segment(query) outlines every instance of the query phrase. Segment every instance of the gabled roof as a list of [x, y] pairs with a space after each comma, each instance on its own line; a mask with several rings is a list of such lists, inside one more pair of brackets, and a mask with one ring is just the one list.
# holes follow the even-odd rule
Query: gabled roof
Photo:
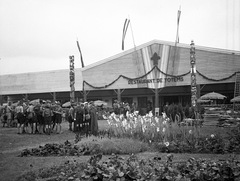
[[[175, 46], [175, 42], [166, 41], [158, 40], [153, 40], [135, 47], [127, 50], [123, 52], [107, 58], [94, 63], [86, 66], [83, 68], [80, 69], [83, 71], [90, 69], [94, 67], [108, 62], [123, 56], [135, 52], [133, 51], [139, 50], [150, 45], [155, 44], [162, 44], [171, 46]], [[240, 51], [230, 50], [217, 48], [207, 47], [195, 45], [195, 49], [198, 50], [213, 52], [222, 53], [227, 54], [240, 55]], [[178, 43], [177, 42], [177, 47], [188, 48], [190, 48], [190, 44]]]

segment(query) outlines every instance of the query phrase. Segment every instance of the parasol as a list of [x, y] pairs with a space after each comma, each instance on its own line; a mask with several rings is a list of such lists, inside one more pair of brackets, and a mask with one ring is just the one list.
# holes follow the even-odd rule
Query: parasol
[[103, 106], [101, 105], [106, 106], [107, 106], [107, 102], [101, 101], [102, 100], [97, 100], [92, 103], [96, 106]]
[[201, 100], [210, 100], [208, 99], [212, 100], [211, 99], [215, 100], [219, 99], [222, 100], [227, 97], [223, 95], [215, 92], [210, 92], [212, 93], [208, 93], [200, 97]]
[[71, 104], [69, 100], [68, 102], [67, 102], [63, 104], [62, 103], [62, 107], [68, 108], [66, 107], [71, 107]]
[[236, 96], [238, 97], [235, 97], [229, 101], [235, 103], [236, 102], [240, 102], [240, 96]]

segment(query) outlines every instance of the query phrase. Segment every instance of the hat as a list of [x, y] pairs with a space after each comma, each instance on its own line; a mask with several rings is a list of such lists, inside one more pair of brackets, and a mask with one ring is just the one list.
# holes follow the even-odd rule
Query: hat
[[60, 102], [58, 101], [54, 102], [58, 105], [60, 105]]

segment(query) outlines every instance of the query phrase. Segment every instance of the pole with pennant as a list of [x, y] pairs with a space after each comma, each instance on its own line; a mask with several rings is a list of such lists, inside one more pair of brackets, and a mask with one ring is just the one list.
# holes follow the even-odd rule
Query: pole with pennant
[[82, 68], [84, 68], [84, 64], [82, 54], [78, 40], [77, 41], [77, 45], [80, 55], [80, 57]]
[[122, 39], [122, 50], [124, 50], [124, 43], [126, 35], [127, 30], [130, 22], [130, 19], [125, 19], [123, 30]]
[[178, 42], [179, 44], [179, 26], [180, 22], [181, 10], [181, 5], [180, 7], [177, 14], [177, 32], [176, 34], [175, 47]]

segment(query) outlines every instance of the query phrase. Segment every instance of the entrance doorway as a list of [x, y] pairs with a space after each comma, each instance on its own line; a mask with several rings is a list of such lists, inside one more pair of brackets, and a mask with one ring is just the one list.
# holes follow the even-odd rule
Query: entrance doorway
[[147, 112], [147, 97], [138, 97], [138, 106], [139, 114], [141, 115], [145, 115]]

